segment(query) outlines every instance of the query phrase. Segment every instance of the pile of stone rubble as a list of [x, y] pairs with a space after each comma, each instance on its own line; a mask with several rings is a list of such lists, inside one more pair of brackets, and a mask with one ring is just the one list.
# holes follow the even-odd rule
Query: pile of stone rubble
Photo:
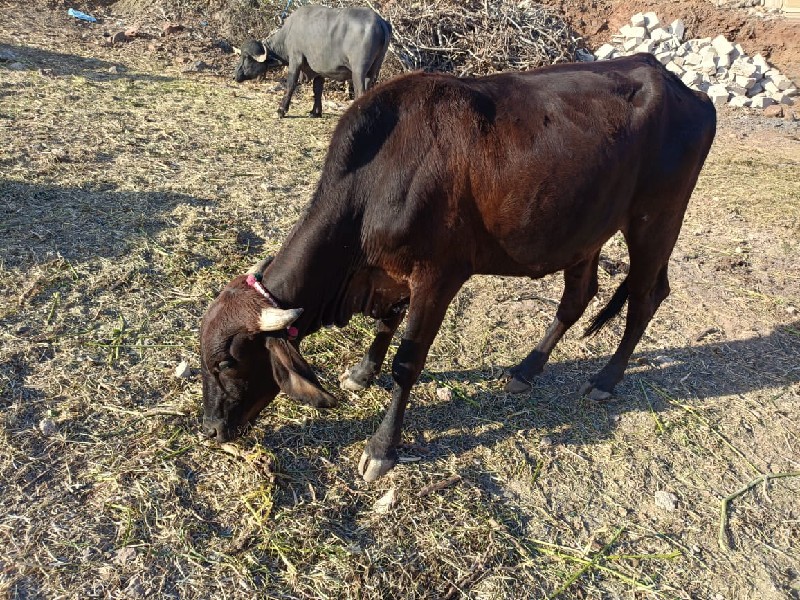
[[739, 44], [733, 44], [721, 35], [714, 38], [693, 39], [684, 41], [684, 23], [679, 19], [669, 24], [662, 23], [654, 12], [634, 14], [630, 24], [622, 27], [618, 35], [612, 36], [612, 43], [603, 44], [591, 57], [587, 51], [582, 58], [590, 60], [602, 60], [642, 52], [650, 52], [689, 87], [706, 92], [716, 105], [727, 104], [736, 107], [764, 108], [774, 104], [792, 105], [799, 93], [797, 87], [789, 79], [767, 63], [761, 54], [749, 58]]

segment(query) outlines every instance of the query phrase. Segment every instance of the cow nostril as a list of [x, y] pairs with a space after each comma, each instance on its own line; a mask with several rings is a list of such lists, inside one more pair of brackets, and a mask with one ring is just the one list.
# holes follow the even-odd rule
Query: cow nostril
[[219, 440], [223, 437], [223, 432], [224, 428], [222, 422], [218, 420], [204, 420], [202, 427], [202, 431], [206, 437]]

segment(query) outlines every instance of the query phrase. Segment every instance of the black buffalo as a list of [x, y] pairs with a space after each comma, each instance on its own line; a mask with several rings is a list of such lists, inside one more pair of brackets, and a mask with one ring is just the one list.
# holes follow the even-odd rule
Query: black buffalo
[[238, 82], [255, 78], [265, 73], [268, 68], [288, 64], [287, 88], [277, 113], [282, 117], [288, 112], [291, 98], [301, 75], [313, 82], [314, 102], [311, 116], [318, 117], [323, 113], [321, 99], [324, 78], [340, 81], [351, 80], [355, 97], [359, 98], [376, 80], [390, 42], [391, 26], [372, 10], [361, 7], [335, 9], [322, 6], [308, 5], [299, 8], [287, 18], [283, 26], [264, 41], [250, 40], [234, 50], [241, 56], [233, 77]]

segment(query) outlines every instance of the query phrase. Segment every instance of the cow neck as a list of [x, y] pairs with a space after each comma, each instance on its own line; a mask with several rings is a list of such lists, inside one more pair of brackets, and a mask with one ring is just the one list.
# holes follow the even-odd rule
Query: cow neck
[[270, 52], [283, 62], [288, 64], [288, 53], [285, 47], [285, 43], [286, 31], [285, 33], [285, 27], [277, 30], [271, 35], [269, 37], [265, 42], [267, 49]]
[[262, 282], [282, 308], [303, 308], [303, 313], [295, 323], [301, 338], [317, 330], [322, 326], [338, 324], [349, 319], [352, 314], [343, 315], [341, 308], [347, 286], [360, 261], [359, 233], [354, 219], [343, 219], [327, 218], [320, 212], [315, 217], [307, 215], [291, 234], [264, 273]]

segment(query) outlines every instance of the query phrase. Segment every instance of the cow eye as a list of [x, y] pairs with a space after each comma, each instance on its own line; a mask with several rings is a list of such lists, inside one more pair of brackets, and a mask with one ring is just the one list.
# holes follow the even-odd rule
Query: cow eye
[[234, 366], [234, 362], [231, 358], [230, 360], [226, 360], [222, 361], [218, 364], [218, 370], [223, 371], [230, 368]]

